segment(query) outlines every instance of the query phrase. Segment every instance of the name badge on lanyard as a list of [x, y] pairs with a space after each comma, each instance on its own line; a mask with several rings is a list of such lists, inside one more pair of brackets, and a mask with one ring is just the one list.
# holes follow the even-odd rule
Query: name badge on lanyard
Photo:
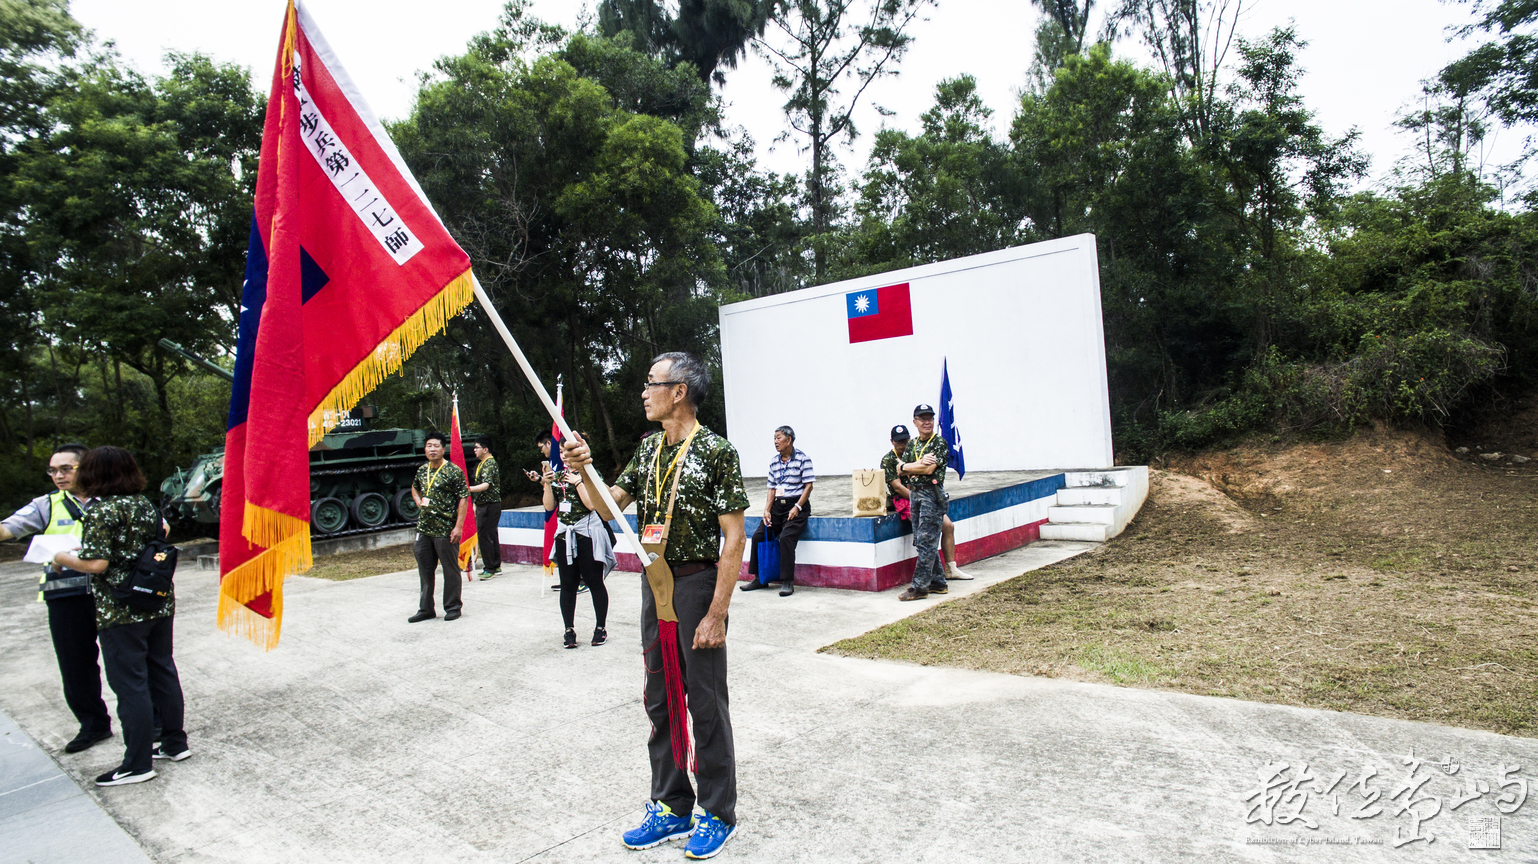
[[566, 513], [572, 512], [573, 508], [571, 503], [563, 501], [559, 505], [559, 512]]
[[659, 524], [651, 524], [644, 526], [641, 535], [641, 541], [646, 544], [660, 544], [663, 540], [663, 526]]
[[422, 508], [426, 508], [432, 505], [431, 499], [424, 497], [422, 500]]

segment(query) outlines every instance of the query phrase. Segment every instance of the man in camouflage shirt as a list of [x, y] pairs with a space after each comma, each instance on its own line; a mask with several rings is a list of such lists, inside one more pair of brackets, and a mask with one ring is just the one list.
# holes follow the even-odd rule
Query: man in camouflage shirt
[[423, 451], [429, 462], [419, 467], [412, 486], [412, 496], [419, 509], [414, 554], [418, 564], [421, 589], [418, 612], [407, 620], [410, 624], [437, 617], [433, 605], [435, 572], [440, 564], [444, 575], [443, 604], [446, 621], [456, 620], [461, 614], [461, 588], [458, 564], [458, 547], [462, 537], [462, 525], [467, 509], [469, 490], [464, 473], [445, 457], [447, 437], [441, 433], [431, 432], [426, 437]]
[[501, 511], [500, 476], [498, 464], [490, 449], [491, 439], [487, 436], [479, 436], [474, 443], [474, 456], [478, 460], [470, 490], [475, 509], [475, 521], [482, 564], [481, 578], [485, 580], [500, 575], [500, 553], [499, 526]]
[[914, 424], [919, 434], [910, 440], [897, 467], [898, 475], [909, 489], [915, 551], [917, 556], [912, 585], [898, 597], [904, 601], [920, 599], [929, 595], [949, 593], [938, 555], [942, 524], [948, 509], [948, 497], [944, 490], [945, 470], [948, 457], [948, 448], [944, 439], [934, 431], [934, 409], [926, 404], [919, 404], [914, 411]]
[[[648, 848], [669, 840], [690, 835], [687, 857], [710, 857], [736, 831], [736, 786], [734, 746], [728, 708], [726, 638], [728, 606], [741, 568], [745, 540], [744, 513], [749, 503], [742, 480], [738, 453], [727, 440], [698, 425], [697, 410], [711, 382], [706, 367], [694, 356], [676, 351], [655, 358], [642, 393], [646, 419], [662, 424], [663, 430], [646, 438], [609, 491], [622, 509], [634, 500], [640, 526], [664, 524], [675, 470], [681, 472], [664, 557], [674, 571], [674, 608], [678, 617], [678, 644], [656, 650], [678, 650], [694, 735], [698, 795], [672, 757], [669, 718], [660, 653], [654, 654], [659, 632], [653, 593], [643, 580], [642, 633], [646, 673], [644, 703], [653, 730], [648, 745], [652, 774], [651, 797], [643, 824], [625, 833], [623, 843], [633, 849]], [[592, 461], [588, 446], [576, 437], [563, 443], [564, 464], [579, 470]], [[606, 520], [619, 517], [609, 512], [584, 471], [588, 497]], [[696, 826], [691, 814], [696, 801], [704, 812]]]
[[[902, 512], [902, 519], [909, 519], [910, 515], [905, 505], [900, 512], [896, 502], [909, 500], [910, 494], [906, 481], [899, 478], [897, 467], [912, 437], [906, 425], [892, 426], [890, 437], [892, 447], [885, 453], [881, 462], [888, 492], [886, 513], [891, 514]], [[941, 539], [942, 560], [945, 566], [946, 582], [954, 580], [967, 581], [974, 579], [956, 565], [955, 526], [947, 514], [942, 520]]]

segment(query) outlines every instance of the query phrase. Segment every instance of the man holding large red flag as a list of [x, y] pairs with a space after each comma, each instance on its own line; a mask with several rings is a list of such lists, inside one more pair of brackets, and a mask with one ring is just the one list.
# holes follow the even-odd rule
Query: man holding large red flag
[[241, 312], [221, 493], [219, 624], [270, 648], [277, 644], [282, 610], [282, 579], [310, 567], [308, 450], [360, 400], [474, 297], [469, 259], [448, 234], [391, 141], [300, 2], [287, 5], [267, 108]]

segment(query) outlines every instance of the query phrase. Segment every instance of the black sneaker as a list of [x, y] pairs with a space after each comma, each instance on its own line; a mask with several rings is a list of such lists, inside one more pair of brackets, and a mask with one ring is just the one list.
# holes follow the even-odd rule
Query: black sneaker
[[564, 648], [569, 649], [574, 649], [578, 647], [578, 642], [573, 629], [566, 629], [564, 636]]
[[137, 773], [114, 769], [96, 777], [95, 783], [99, 786], [112, 786], [134, 784], [151, 780], [157, 776], [157, 772], [153, 769]]
[[435, 612], [422, 612], [420, 611], [409, 618], [408, 619], [408, 623], [415, 623], [436, 618], [437, 616]]
[[100, 732], [82, 730], [78, 735], [63, 747], [65, 753], [77, 753], [90, 748], [96, 744], [112, 737], [110, 729]]
[[938, 584], [931, 583], [927, 593], [942, 595], [948, 594], [948, 586], [944, 584]]
[[739, 586], [739, 591], [752, 591], [764, 589], [766, 585], [758, 581], [757, 577], [755, 575], [751, 580]]
[[601, 646], [607, 642], [607, 636], [606, 629], [602, 627], [596, 627], [593, 633], [591, 644], [593, 646]]
[[152, 759], [159, 760], [167, 760], [175, 762], [183, 761], [191, 756], [190, 749], [184, 746], [177, 752], [173, 753], [168, 751], [163, 744], [157, 744], [152, 751]]

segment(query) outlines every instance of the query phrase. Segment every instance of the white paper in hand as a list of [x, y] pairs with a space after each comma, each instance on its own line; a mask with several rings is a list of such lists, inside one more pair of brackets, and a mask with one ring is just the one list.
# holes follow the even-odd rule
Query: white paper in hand
[[80, 548], [80, 539], [72, 535], [64, 534], [49, 535], [39, 534], [33, 537], [30, 545], [23, 559], [24, 562], [40, 564], [51, 564], [56, 554], [62, 551], [72, 551]]

